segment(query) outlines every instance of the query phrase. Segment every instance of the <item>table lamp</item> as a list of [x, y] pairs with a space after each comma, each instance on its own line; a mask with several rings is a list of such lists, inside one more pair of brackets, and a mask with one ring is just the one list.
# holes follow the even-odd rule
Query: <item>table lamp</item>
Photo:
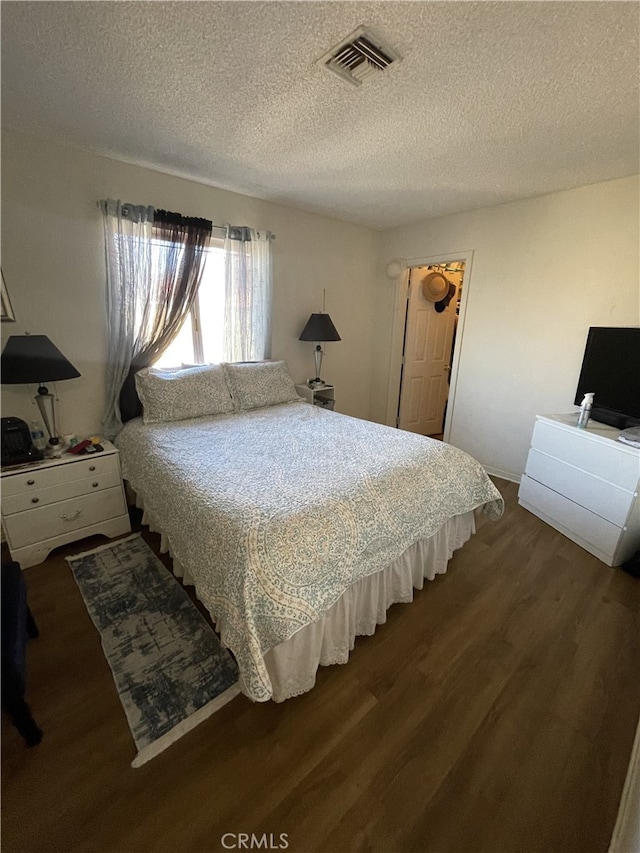
[[0, 366], [1, 372], [0, 380], [2, 384], [38, 384], [38, 392], [35, 399], [49, 434], [49, 450], [52, 456], [61, 455], [62, 443], [58, 435], [55, 415], [54, 396], [50, 394], [44, 383], [80, 377], [80, 373], [45, 335], [26, 335], [22, 336], [10, 336], [2, 353]]
[[321, 342], [334, 341], [340, 341], [341, 339], [329, 315], [325, 313], [312, 313], [299, 338], [300, 341], [311, 341], [316, 342], [315, 353], [315, 378], [309, 381], [309, 387], [325, 385], [320, 376], [323, 354]]

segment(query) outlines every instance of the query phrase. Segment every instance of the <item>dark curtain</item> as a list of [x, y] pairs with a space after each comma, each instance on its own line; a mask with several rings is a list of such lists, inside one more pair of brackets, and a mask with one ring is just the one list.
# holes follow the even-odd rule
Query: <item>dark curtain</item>
[[120, 410], [123, 423], [142, 414], [142, 406], [137, 395], [134, 378], [136, 372], [151, 365], [174, 340], [191, 309], [199, 287], [212, 231], [212, 222], [206, 219], [185, 217], [180, 214], [162, 210], [154, 210], [153, 240], [161, 244], [160, 253], [162, 260], [159, 266], [159, 281], [155, 283], [155, 298], [148, 300], [144, 306], [130, 369], [120, 393]]

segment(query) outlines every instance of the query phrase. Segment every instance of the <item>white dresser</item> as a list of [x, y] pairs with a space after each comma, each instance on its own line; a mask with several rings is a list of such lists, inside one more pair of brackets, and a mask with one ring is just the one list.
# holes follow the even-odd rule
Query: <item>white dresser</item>
[[103, 452], [90, 455], [65, 454], [61, 459], [48, 459], [2, 471], [2, 522], [12, 558], [20, 563], [23, 568], [42, 562], [53, 548], [97, 533], [112, 537], [130, 532], [130, 523], [121, 475], [118, 450], [108, 442], [103, 442]]
[[537, 416], [526, 467], [519, 489], [519, 503], [533, 513], [610, 566], [621, 565], [640, 548], [640, 504], [638, 497], [640, 474], [640, 450], [617, 441], [620, 430], [591, 421], [586, 431], [576, 427], [577, 414]]

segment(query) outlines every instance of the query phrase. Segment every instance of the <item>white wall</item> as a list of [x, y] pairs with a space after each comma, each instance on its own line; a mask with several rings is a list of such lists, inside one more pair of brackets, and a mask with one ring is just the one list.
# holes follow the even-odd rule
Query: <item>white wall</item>
[[[104, 242], [98, 198], [112, 197], [212, 219], [217, 225], [228, 222], [272, 231], [278, 236], [273, 245], [274, 296], [272, 358], [285, 358], [296, 382], [313, 375], [313, 345], [296, 340], [311, 312], [322, 309], [322, 290], [326, 287], [326, 306], [343, 340], [325, 345], [324, 378], [336, 383], [337, 410], [360, 417], [369, 416], [369, 380], [373, 306], [370, 295], [375, 273], [374, 231], [288, 208], [25, 136], [6, 132], [2, 136], [2, 268], [18, 322], [2, 324], [2, 346], [9, 334], [46, 334], [78, 369], [82, 378], [58, 383], [60, 433], [99, 434], [103, 412], [106, 341]], [[36, 387], [2, 386], [2, 415], [30, 419], [39, 416], [32, 400]]]
[[466, 305], [456, 393], [450, 420], [450, 441], [475, 456], [491, 471], [517, 480], [523, 472], [536, 413], [575, 412], [573, 401], [588, 328], [592, 325], [640, 326], [639, 245], [639, 188], [637, 176], [472, 212], [437, 219], [383, 233], [379, 242], [371, 414], [373, 419], [385, 422], [396, 283], [383, 276], [388, 261], [397, 257], [415, 261], [444, 254], [452, 258], [474, 251], [471, 270], [465, 276]]
[[[321, 309], [323, 288], [327, 289], [327, 306], [343, 341], [325, 345], [324, 377], [335, 382], [338, 411], [385, 422], [395, 286], [384, 274], [387, 262], [395, 256], [417, 261], [436, 256], [459, 257], [473, 251], [473, 265], [465, 276], [465, 310], [457, 389], [450, 424], [450, 441], [473, 454], [492, 471], [517, 479], [523, 471], [535, 413], [571, 411], [587, 329], [591, 325], [640, 325], [638, 177], [629, 178], [427, 222], [379, 234], [369, 230], [6, 131], [2, 136], [2, 266], [18, 322], [2, 324], [2, 344], [9, 334], [46, 333], [81, 371], [81, 378], [58, 384], [62, 432], [99, 433], [103, 407], [106, 324], [104, 304], [104, 246], [98, 198], [113, 197], [275, 232], [274, 275], [273, 357], [286, 359], [296, 380], [303, 380], [313, 369], [312, 346], [296, 340], [310, 313]], [[34, 388], [2, 386], [2, 416], [35, 417]]]

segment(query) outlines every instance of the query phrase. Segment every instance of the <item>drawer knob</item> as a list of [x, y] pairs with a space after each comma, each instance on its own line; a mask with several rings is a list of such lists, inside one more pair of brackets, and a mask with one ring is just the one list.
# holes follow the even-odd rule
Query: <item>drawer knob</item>
[[61, 514], [60, 517], [63, 521], [68, 521], [75, 520], [80, 514], [82, 510], [78, 508], [74, 513], [66, 514]]
[[29, 479], [26, 484], [30, 486], [35, 484], [35, 480], [31, 479]]
[[92, 472], [96, 470], [96, 466], [95, 465], [91, 465], [88, 470]]
[[97, 481], [92, 483], [92, 487], [96, 488], [97, 487], [99, 486], [99, 481], [98, 483]]
[[35, 497], [31, 499], [31, 501], [33, 504], [37, 504], [39, 502], [39, 498], [37, 497]]

